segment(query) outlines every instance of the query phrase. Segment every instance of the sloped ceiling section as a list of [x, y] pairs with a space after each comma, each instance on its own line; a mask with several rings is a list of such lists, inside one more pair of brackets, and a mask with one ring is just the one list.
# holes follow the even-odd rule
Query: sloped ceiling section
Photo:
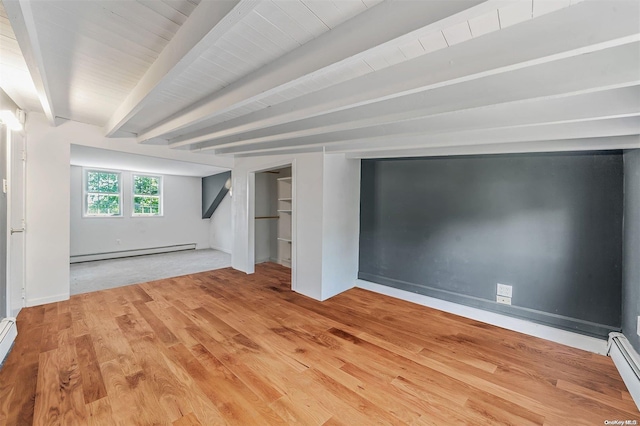
[[[61, 117], [102, 126], [106, 135], [135, 134], [139, 143], [165, 144], [167, 150], [190, 150], [204, 155], [249, 156], [315, 151], [343, 152], [354, 158], [480, 153], [623, 148], [640, 148], [640, 3], [636, 0], [429, 0], [347, 0], [101, 1], [32, 2], [28, 0], [4, 0], [7, 18], [13, 28], [43, 110], [52, 118]], [[32, 95], [24, 91], [24, 106], [35, 110]]]
[[202, 218], [207, 219], [211, 217], [224, 198], [231, 189], [230, 185], [231, 171], [220, 173], [202, 178]]

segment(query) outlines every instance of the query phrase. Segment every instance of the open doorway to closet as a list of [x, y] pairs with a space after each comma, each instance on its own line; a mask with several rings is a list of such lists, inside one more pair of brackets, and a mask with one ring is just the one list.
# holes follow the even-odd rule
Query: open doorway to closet
[[292, 219], [293, 211], [292, 170], [290, 165], [281, 168], [259, 172], [255, 174], [255, 263], [274, 262], [291, 269], [292, 261], [293, 246]]

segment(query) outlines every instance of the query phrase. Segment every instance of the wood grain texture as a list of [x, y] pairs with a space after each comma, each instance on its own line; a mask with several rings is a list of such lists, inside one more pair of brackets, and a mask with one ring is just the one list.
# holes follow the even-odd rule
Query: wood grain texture
[[640, 420], [639, 414], [611, 359], [355, 288], [322, 303], [290, 291], [290, 270], [274, 264], [260, 264], [253, 275], [225, 269], [74, 296], [68, 301], [21, 310], [18, 320], [19, 337], [0, 374], [0, 425], [56, 424], [125, 425], [302, 424], [306, 425], [421, 424], [504, 424], [523, 425], [604, 424], [604, 420]]

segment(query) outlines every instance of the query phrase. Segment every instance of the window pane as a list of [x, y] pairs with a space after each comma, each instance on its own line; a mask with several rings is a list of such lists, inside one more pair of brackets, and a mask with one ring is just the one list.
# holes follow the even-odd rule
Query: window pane
[[134, 194], [139, 195], [159, 195], [159, 177], [141, 176], [134, 176]]
[[113, 193], [119, 193], [119, 175], [115, 173], [92, 171], [87, 171], [87, 192]]
[[134, 214], [156, 215], [160, 215], [160, 198], [157, 196], [134, 196]]
[[87, 215], [106, 215], [115, 216], [120, 215], [120, 197], [116, 195], [87, 194]]

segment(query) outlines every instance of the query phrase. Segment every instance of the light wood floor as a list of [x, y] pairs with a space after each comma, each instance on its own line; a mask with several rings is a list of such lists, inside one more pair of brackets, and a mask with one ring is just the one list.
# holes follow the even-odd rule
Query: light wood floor
[[23, 310], [18, 318], [19, 337], [0, 374], [0, 424], [123, 425], [303, 424], [350, 425], [391, 424], [580, 424], [603, 425], [605, 420], [640, 420], [639, 414], [610, 359], [354, 288], [321, 304], [289, 290], [289, 270], [273, 264], [262, 264], [252, 276], [226, 269], [75, 296], [71, 300]]

